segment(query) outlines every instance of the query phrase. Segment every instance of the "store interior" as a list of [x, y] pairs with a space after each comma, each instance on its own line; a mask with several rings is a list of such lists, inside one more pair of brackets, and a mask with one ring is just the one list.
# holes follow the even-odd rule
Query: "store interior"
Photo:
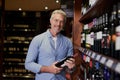
[[61, 9], [65, 11], [67, 15], [67, 20], [64, 29], [60, 32], [64, 35], [71, 39], [71, 40], [73, 44], [74, 51], [73, 53], [78, 56], [75, 57], [76, 64], [76, 68], [74, 72], [70, 74], [66, 72], [66, 79], [69, 80], [120, 80], [120, 26], [120, 1], [118, 0], [0, 0], [0, 54], [0, 80], [34, 80], [35, 78], [35, 74], [30, 71], [26, 70], [24, 66], [25, 58], [27, 53], [28, 47], [33, 37], [46, 31], [50, 26], [49, 19], [52, 11], [56, 9]]

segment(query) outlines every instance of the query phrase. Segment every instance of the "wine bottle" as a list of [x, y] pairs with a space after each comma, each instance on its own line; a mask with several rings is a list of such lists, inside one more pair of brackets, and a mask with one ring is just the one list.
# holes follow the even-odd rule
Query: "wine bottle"
[[109, 55], [109, 33], [108, 20], [108, 13], [104, 13], [106, 14], [103, 14], [102, 27], [103, 25], [102, 33], [103, 31], [102, 35], [101, 46], [102, 49], [101, 52], [106, 55]]
[[81, 33], [81, 47], [85, 48], [85, 32], [83, 28], [83, 31]]
[[100, 16], [97, 20], [97, 28], [96, 35], [97, 43], [96, 41], [97, 45], [96, 43], [97, 48], [97, 52], [100, 53], [101, 53], [101, 46], [102, 34], [102, 17]]
[[73, 58], [73, 56], [67, 56], [67, 57], [61, 60], [54, 65], [57, 67], [65, 67], [67, 65], [64, 65], [64, 63], [65, 61], [71, 59], [69, 58]]
[[102, 80], [100, 77], [100, 73], [99, 69], [100, 71], [100, 66], [99, 62], [96, 62], [95, 65], [95, 71], [94, 76], [95, 80]]
[[111, 36], [110, 45], [110, 49], [111, 57], [116, 58], [115, 47], [115, 41], [116, 37], [115, 33], [116, 19], [116, 4], [114, 4], [113, 7], [111, 14], [110, 24], [111, 24], [110, 34]]
[[94, 29], [94, 51], [97, 52], [98, 52], [99, 48], [98, 50], [98, 36], [97, 38], [98, 34], [97, 36], [98, 30], [98, 18], [95, 18], [95, 19], [94, 23], [95, 21]]
[[116, 31], [115, 29], [116, 33], [116, 37], [115, 46], [116, 57], [119, 61], [120, 59], [120, 2], [118, 2], [117, 9], [118, 7], [117, 12], [117, 23], [118, 23], [116, 27]]
[[93, 33], [93, 40], [94, 38], [93, 43], [94, 43], [93, 47], [93, 51], [97, 52], [97, 41], [96, 37], [97, 29], [97, 18], [96, 18], [94, 19], [93, 20], [93, 25], [91, 33], [92, 31]]
[[104, 70], [104, 80], [110, 80], [110, 74], [109, 70], [105, 65]]

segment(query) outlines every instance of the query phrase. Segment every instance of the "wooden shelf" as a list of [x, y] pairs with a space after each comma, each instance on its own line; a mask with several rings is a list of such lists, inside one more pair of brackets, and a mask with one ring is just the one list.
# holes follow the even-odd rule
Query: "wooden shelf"
[[106, 56], [102, 54], [97, 53], [88, 49], [87, 49], [80, 47], [79, 49], [80, 51], [94, 60], [97, 61], [106, 66], [112, 70], [113, 70], [118, 73], [120, 74], [120, 68], [119, 70], [120, 66], [120, 61], [117, 60], [113, 58]]
[[[96, 3], [88, 9], [86, 13], [82, 16], [80, 18], [80, 22], [86, 24], [90, 22], [95, 18], [98, 17], [107, 11], [110, 10], [110, 6], [113, 4], [113, 0], [99, 0], [97, 1], [96, 2]], [[108, 5], [108, 3], [109, 3], [109, 4]]]

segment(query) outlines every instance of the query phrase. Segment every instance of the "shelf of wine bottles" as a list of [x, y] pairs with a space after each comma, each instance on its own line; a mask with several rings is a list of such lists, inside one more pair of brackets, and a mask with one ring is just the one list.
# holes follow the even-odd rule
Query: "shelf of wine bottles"
[[[81, 53], [80, 54], [82, 55], [82, 59], [83, 59], [85, 63], [83, 63], [87, 66], [86, 67], [81, 69], [84, 71], [83, 76], [84, 74], [84, 79], [82, 80], [119, 80], [120, 78], [120, 71], [119, 73], [120, 69], [119, 71], [112, 70], [115, 68], [113, 68], [109, 66], [107, 66], [109, 63], [109, 65], [116, 66], [116, 68], [115, 69], [118, 70], [120, 66], [119, 67], [119, 62], [118, 65], [116, 61], [115, 65], [113, 60], [113, 62], [110, 61], [113, 59], [108, 59], [108, 61], [102, 57], [105, 57], [103, 56], [98, 54], [98, 55], [95, 53], [92, 54], [92, 52], [83, 48], [81, 48], [79, 49]], [[95, 57], [97, 58], [94, 57], [93, 59], [93, 55], [97, 56]], [[100, 58], [99, 60], [99, 56], [101, 56]], [[106, 65], [104, 64], [108, 64]], [[113, 63], [114, 65], [112, 65]]]
[[95, 52], [88, 49], [87, 49], [80, 47], [79, 49], [83, 54], [88, 56], [92, 59], [99, 62], [100, 63], [109, 68], [120, 74], [120, 68], [119, 70], [120, 65], [120, 61], [118, 61], [113, 58], [100, 54]]
[[[36, 20], [34, 16], [32, 16], [30, 15], [34, 15], [30, 13], [26, 13], [26, 15], [29, 14], [29, 16], [24, 16], [22, 12], [14, 12], [10, 11], [12, 12], [6, 12], [6, 14], [5, 14], [7, 17], [5, 19], [4, 37], [4, 51], [3, 58], [4, 56], [3, 63], [3, 80], [34, 80], [34, 74], [31, 72], [25, 69], [24, 65], [25, 59], [27, 52], [30, 42], [35, 34], [36, 34], [36, 24], [35, 22]], [[31, 20], [30, 16], [31, 17], [33, 18]], [[16, 13], [16, 15], [13, 14]]]
[[[100, 16], [99, 12], [98, 10], [98, 12], [95, 12], [94, 19], [92, 16], [92, 18], [88, 16], [87, 15], [90, 12], [87, 12], [86, 17], [85, 19], [83, 18], [82, 17], [83, 21], [87, 21], [84, 24], [83, 29], [81, 33], [81, 47], [79, 47], [79, 49], [81, 52], [83, 56], [83, 60], [85, 60], [88, 64], [93, 64], [93, 67], [91, 67], [90, 67], [91, 65], [88, 66], [88, 68], [89, 66], [88, 72], [89, 74], [86, 72], [86, 76], [87, 74], [88, 76], [94, 73], [94, 69], [93, 69], [94, 66], [96, 74], [95, 72], [95, 74], [99, 75], [99, 78], [91, 79], [94, 80], [119, 80], [120, 78], [120, 59], [120, 2], [119, 0], [113, 1], [111, 6], [109, 8], [106, 6], [103, 6], [108, 4], [104, 4], [108, 1], [106, 0], [101, 0], [103, 1], [98, 1], [102, 7], [100, 8], [101, 7], [94, 9], [96, 10], [100, 9], [104, 11], [103, 12]], [[93, 9], [93, 8], [98, 7], [97, 5], [94, 5], [90, 13], [93, 13], [91, 12], [95, 10]], [[91, 22], [87, 22], [88, 19], [92, 19]], [[105, 75], [106, 71], [107, 71], [106, 77]], [[107, 8], [105, 9], [103, 9], [103, 7]], [[98, 17], [97, 13], [99, 14], [99, 16]], [[89, 71], [89, 70], [90, 68], [90, 74]], [[91, 72], [92, 69], [93, 72]], [[88, 78], [84, 79], [87, 80], [87, 79]], [[99, 3], [95, 3], [97, 4]], [[99, 70], [100, 68], [100, 72]], [[94, 76], [95, 78], [95, 75]]]

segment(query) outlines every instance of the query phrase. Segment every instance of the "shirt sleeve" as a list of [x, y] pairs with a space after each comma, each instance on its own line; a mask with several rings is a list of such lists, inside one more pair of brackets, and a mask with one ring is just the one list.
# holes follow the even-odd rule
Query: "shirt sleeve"
[[68, 56], [73, 56], [73, 45], [71, 40], [69, 38], [68, 40]]
[[42, 65], [38, 64], [37, 64], [36, 60], [37, 62], [38, 53], [38, 49], [42, 40], [40, 39], [39, 38], [41, 37], [37, 38], [39, 37], [35, 37], [35, 39], [34, 37], [29, 46], [29, 47], [26, 58], [25, 63], [25, 67], [26, 69], [32, 71], [30, 72], [39, 73]]

